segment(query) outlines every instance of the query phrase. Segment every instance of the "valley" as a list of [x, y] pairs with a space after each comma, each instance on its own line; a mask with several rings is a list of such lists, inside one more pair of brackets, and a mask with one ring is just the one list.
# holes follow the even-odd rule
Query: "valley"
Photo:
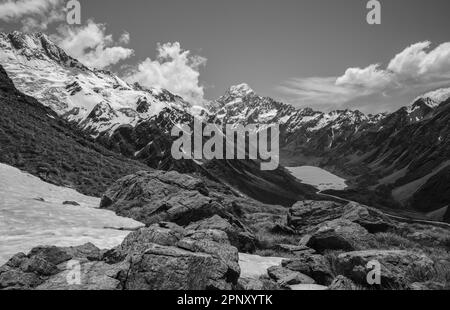
[[[443, 89], [425, 94], [396, 112], [371, 115], [349, 110], [322, 112], [308, 108], [300, 109], [257, 94], [246, 84], [232, 86], [219, 98], [199, 108], [166, 90], [132, 85], [108, 71], [90, 69], [68, 55], [44, 34], [0, 33], [0, 261], [0, 289], [203, 290], [293, 290], [448, 289], [450, 276], [449, 239], [449, 215], [450, 91]], [[274, 123], [280, 128], [280, 162], [288, 166], [265, 171], [260, 169], [261, 160], [249, 158], [234, 160], [173, 158], [171, 148], [175, 139], [171, 134], [173, 126], [191, 127], [199, 121], [220, 127], [259, 124], [263, 129]], [[367, 262], [379, 260], [384, 268], [381, 283], [373, 286], [366, 282]], [[68, 263], [73, 260], [80, 262], [83, 281], [79, 284], [67, 283]]]

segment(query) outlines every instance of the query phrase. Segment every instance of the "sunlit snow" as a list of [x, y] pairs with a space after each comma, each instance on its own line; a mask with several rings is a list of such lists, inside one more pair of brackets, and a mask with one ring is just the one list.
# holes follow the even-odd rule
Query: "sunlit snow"
[[[130, 230], [144, 225], [131, 219], [119, 217], [110, 211], [98, 209], [100, 199], [83, 195], [72, 189], [60, 187], [46, 183], [35, 177], [10, 166], [0, 164], [0, 265], [4, 263], [14, 254], [20, 252], [27, 252], [36, 246], [43, 245], [70, 246], [80, 245], [90, 242], [101, 248], [111, 248], [121, 243]], [[73, 201], [81, 206], [67, 205], [62, 204], [66, 201]]]

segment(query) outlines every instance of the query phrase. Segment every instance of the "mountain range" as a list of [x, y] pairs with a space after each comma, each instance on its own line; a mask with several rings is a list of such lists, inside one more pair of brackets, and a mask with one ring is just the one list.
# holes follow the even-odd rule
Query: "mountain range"
[[257, 94], [246, 83], [230, 87], [223, 96], [208, 103], [203, 107], [194, 106], [179, 96], [164, 89], [142, 87], [138, 84], [130, 84], [111, 72], [89, 68], [70, 56], [43, 33], [31, 34], [15, 32], [9, 34], [0, 33], [0, 62], [19, 91], [37, 100], [43, 105], [41, 114], [50, 115], [49, 120], [56, 119], [101, 148], [108, 149], [139, 166], [201, 174], [224, 183], [266, 203], [291, 205], [302, 198], [317, 198], [314, 188], [300, 183], [282, 167], [272, 173], [260, 172], [257, 164], [251, 161], [174, 161], [170, 154], [172, 139], [169, 132], [174, 125], [191, 122], [195, 118], [218, 124], [258, 124], [262, 126], [276, 123], [280, 124], [280, 161], [283, 166], [313, 165], [321, 167], [347, 179], [350, 187], [345, 191], [334, 191], [327, 193], [375, 206], [416, 210], [449, 221], [450, 189], [450, 88], [435, 90], [416, 98], [412, 104], [392, 113], [366, 115], [360, 111], [340, 110], [325, 113], [308, 108], [300, 109]]

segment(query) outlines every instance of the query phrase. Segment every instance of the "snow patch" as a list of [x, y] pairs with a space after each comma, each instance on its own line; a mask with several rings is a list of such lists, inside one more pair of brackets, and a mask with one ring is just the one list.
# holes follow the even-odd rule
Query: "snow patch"
[[[98, 209], [100, 199], [83, 195], [72, 189], [57, 186], [44, 182], [38, 178], [7, 165], [0, 164], [0, 266], [4, 263], [13, 255], [19, 252], [27, 253], [34, 247], [42, 245], [69, 246], [76, 246], [90, 242], [101, 248], [107, 249], [119, 245], [130, 232], [118, 229], [132, 230], [144, 226], [143, 224], [131, 219], [120, 217], [111, 211]], [[62, 204], [66, 201], [77, 202], [79, 206]]]

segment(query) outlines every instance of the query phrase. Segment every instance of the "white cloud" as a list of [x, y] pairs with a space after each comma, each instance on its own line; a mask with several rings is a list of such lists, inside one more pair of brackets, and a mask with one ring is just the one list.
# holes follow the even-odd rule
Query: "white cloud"
[[22, 30], [30, 32], [38, 30], [45, 30], [52, 23], [64, 20], [65, 16], [64, 0], [4, 0], [0, 2], [0, 20], [7, 22], [19, 22], [22, 26]]
[[364, 88], [375, 89], [382, 89], [390, 84], [392, 80], [392, 75], [384, 70], [380, 70], [378, 64], [374, 64], [362, 69], [360, 68], [351, 68], [347, 69], [344, 75], [336, 79], [336, 86], [351, 86]]
[[387, 69], [395, 73], [399, 79], [431, 80], [442, 79], [448, 79], [450, 76], [450, 42], [443, 43], [430, 51], [431, 42], [426, 41], [414, 44], [395, 56], [388, 65]]
[[[121, 61], [128, 58], [133, 55], [134, 50], [117, 45], [111, 34], [106, 34], [106, 27], [102, 24], [97, 24], [90, 19], [85, 26], [73, 28], [66, 26], [59, 28], [59, 34], [54, 37], [60, 47], [62, 47], [68, 54], [77, 59], [87, 66], [100, 69], [116, 64]], [[124, 39], [123, 37], [120, 41], [123, 43]], [[129, 34], [127, 37], [127, 41], [129, 41]]]
[[130, 40], [130, 34], [128, 32], [124, 32], [119, 39], [119, 43], [124, 44], [129, 44]]
[[416, 90], [430, 89], [450, 84], [450, 42], [444, 43], [430, 50], [431, 43], [427, 41], [414, 44], [406, 48], [395, 56], [384, 70], [379, 64], [373, 64], [363, 68], [348, 68], [342, 76], [334, 77], [293, 78], [276, 88], [296, 102], [302, 102], [307, 105], [312, 104], [322, 106], [330, 106], [337, 107], [360, 98], [376, 95], [385, 97], [388, 95]]
[[144, 86], [151, 87], [158, 87], [166, 89], [176, 94], [181, 96], [186, 100], [192, 103], [201, 105], [203, 102], [204, 90], [199, 81], [200, 72], [199, 71], [200, 67], [206, 64], [206, 59], [195, 55], [191, 55], [190, 51], [183, 50], [178, 42], [173, 43], [157, 44], [158, 55], [156, 60], [147, 58], [129, 73], [125, 79], [131, 82], [137, 82]]

